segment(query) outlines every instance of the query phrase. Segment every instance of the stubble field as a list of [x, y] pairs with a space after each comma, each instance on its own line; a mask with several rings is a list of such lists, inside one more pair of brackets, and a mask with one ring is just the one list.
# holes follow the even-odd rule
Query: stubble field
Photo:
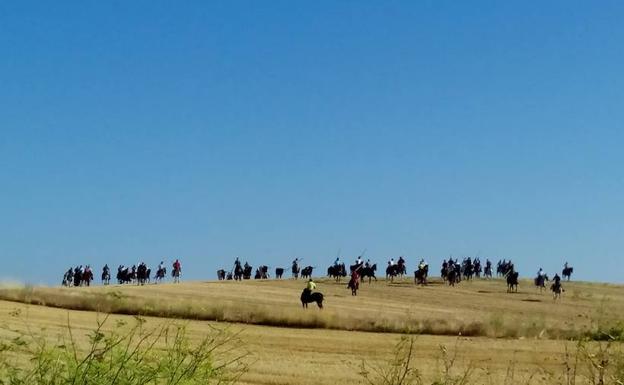
[[[207, 282], [137, 286], [117, 286], [82, 288], [29, 287], [0, 289], [0, 322], [2, 338], [10, 339], [14, 332], [29, 330], [53, 339], [67, 332], [68, 323], [73, 327], [75, 337], [85, 339], [103, 313], [115, 313], [103, 328], [114, 329], [115, 319], [124, 319], [131, 323], [134, 315], [141, 315], [150, 327], [172, 320], [186, 324], [191, 337], [198, 339], [213, 332], [214, 328], [226, 328], [237, 336], [236, 353], [245, 352], [249, 370], [240, 380], [246, 384], [297, 384], [364, 383], [360, 373], [362, 363], [383, 368], [394, 355], [396, 346], [406, 335], [415, 338], [412, 364], [419, 370], [427, 383], [440, 379], [452, 359], [451, 375], [459, 378], [472, 369], [469, 383], [565, 383], [572, 352], [578, 347], [575, 341], [582, 338], [597, 339], [609, 332], [621, 330], [624, 311], [624, 286], [608, 284], [572, 282], [563, 284], [566, 291], [562, 300], [555, 302], [548, 292], [541, 293], [528, 281], [521, 282], [519, 293], [507, 294], [504, 282], [499, 280], [464, 282], [453, 288], [433, 279], [428, 287], [416, 287], [411, 279], [391, 283], [382, 280], [361, 286], [358, 296], [352, 297], [344, 281], [319, 280], [318, 290], [325, 294], [325, 309], [319, 311], [315, 306], [302, 310], [298, 297], [305, 282], [290, 280]], [[591, 362], [584, 360], [577, 371], [586, 375], [591, 371]], [[587, 349], [597, 349], [599, 342], [590, 342]], [[615, 342], [615, 351], [621, 353], [621, 343]]]

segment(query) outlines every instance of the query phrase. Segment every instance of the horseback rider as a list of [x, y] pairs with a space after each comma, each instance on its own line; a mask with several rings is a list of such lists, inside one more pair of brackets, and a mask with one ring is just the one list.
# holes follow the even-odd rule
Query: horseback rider
[[554, 281], [556, 285], [560, 284], [561, 278], [557, 273], [556, 273], [554, 277], [553, 276], [553, 281]]
[[541, 278], [545, 276], [545, 273], [541, 267], [540, 267], [538, 272], [537, 273], [537, 277]]
[[393, 258], [391, 258], [391, 260], [387, 263], [391, 266], [394, 266], [395, 264], [395, 262]]
[[420, 262], [418, 266], [419, 270], [423, 270], [427, 265], [427, 264], [424, 259], [421, 258]]
[[398, 262], [396, 263], [400, 266], [401, 266], [405, 264], [405, 259], [404, 261], [403, 256], [400, 256]]
[[340, 262], [340, 257], [337, 257], [334, 262], [334, 267], [338, 267]]
[[368, 260], [366, 261], [364, 267], [368, 269], [369, 267], [370, 269], [370, 259], [366, 259]]
[[241, 263], [238, 256], [237, 256], [234, 264], [235, 266], [235, 268], [240, 268]]
[[360, 257], [359, 255], [356, 261], [356, 265], [361, 265], [363, 262], [361, 255]]
[[306, 285], [306, 287], [304, 290], [309, 296], [316, 288], [316, 283], [312, 280], [314, 279], [310, 278]]
[[564, 269], [567, 270], [569, 266], [568, 267], [568, 262], [566, 261], [564, 265]]
[[176, 259], [174, 263], [173, 264], [173, 269], [176, 271], [181, 272], [181, 264], [179, 260], [180, 259]]

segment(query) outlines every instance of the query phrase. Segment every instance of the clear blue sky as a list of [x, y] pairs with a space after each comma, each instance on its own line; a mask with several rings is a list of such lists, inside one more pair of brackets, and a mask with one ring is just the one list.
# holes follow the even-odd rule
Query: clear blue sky
[[533, 275], [539, 266], [553, 273], [567, 260], [576, 267], [576, 278], [622, 282], [624, 246], [624, 1], [532, 1], [520, 2], [234, 1], [212, 2], [116, 1], [36, 2], [0, 2], [0, 257], [3, 279], [57, 284], [67, 266], [89, 263], [96, 267], [145, 260], [151, 264], [180, 255], [186, 279], [214, 278], [216, 269], [230, 265], [237, 254], [251, 263], [287, 266], [294, 255], [324, 270], [339, 250], [351, 260], [366, 247], [372, 260], [382, 264], [390, 256], [407, 255], [411, 271], [421, 255], [437, 265], [450, 254], [512, 257], [524, 276]]

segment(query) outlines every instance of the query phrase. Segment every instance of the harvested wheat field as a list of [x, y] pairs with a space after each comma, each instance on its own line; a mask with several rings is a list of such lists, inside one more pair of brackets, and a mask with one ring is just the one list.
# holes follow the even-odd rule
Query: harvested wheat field
[[[603, 376], [615, 384], [622, 372], [621, 342], [617, 342], [622, 332], [621, 316], [624, 312], [624, 287], [619, 285], [575, 282], [565, 283], [565, 296], [556, 303], [547, 292], [540, 293], [527, 281], [521, 282], [519, 293], [507, 294], [504, 282], [499, 280], [464, 282], [453, 288], [436, 281], [425, 287], [416, 287], [410, 279], [393, 283], [382, 280], [361, 286], [357, 296], [352, 296], [345, 283], [320, 280], [318, 290], [325, 294], [325, 309], [319, 310], [314, 303], [305, 311], [298, 300], [303, 281], [283, 280], [231, 282], [192, 282], [175, 285], [117, 286], [82, 288], [53, 288], [47, 287], [3, 288], [0, 292], [0, 319], [3, 339], [10, 339], [17, 332], [27, 330], [54, 340], [65, 334], [69, 323], [74, 337], [86, 344], [88, 334], [107, 313], [115, 314], [103, 325], [103, 330], [114, 330], [120, 318], [127, 324], [135, 323], [133, 315], [142, 315], [146, 329], [171, 322], [185, 324], [193, 341], [224, 328], [235, 337], [231, 348], [221, 354], [221, 358], [242, 356], [247, 369], [239, 381], [246, 384], [355, 384], [368, 382], [361, 373], [363, 363], [375, 383], [384, 383], [374, 370], [387, 371], [396, 355], [405, 362], [405, 352], [413, 340], [410, 366], [417, 369], [424, 383], [458, 383], [465, 377], [465, 384], [534, 383], [568, 384], [577, 376], [577, 384], [593, 380], [595, 352], [606, 349], [610, 361]], [[403, 339], [402, 350], [396, 348]], [[579, 346], [577, 340], [588, 340]]]

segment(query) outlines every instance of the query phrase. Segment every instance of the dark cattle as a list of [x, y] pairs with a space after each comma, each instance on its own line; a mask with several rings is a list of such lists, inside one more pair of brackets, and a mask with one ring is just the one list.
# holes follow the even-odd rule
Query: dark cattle
[[217, 276], [218, 280], [225, 280], [226, 276], [226, 271], [222, 269], [221, 269], [217, 271]]
[[268, 267], [266, 266], [259, 266], [261, 267], [257, 268], [254, 277], [254, 279], [268, 279], [269, 276], [268, 271]]
[[346, 277], [346, 269], [344, 263], [343, 264], [335, 265], [330, 266], [327, 270], [327, 273], [328, 277], [333, 278], [338, 282], [342, 277]]
[[312, 266], [308, 266], [301, 270], [301, 276], [303, 279], [312, 278], [313, 268]]
[[277, 279], [281, 279], [282, 277], [284, 272], [284, 268], [276, 268], [275, 271], [275, 278]]

